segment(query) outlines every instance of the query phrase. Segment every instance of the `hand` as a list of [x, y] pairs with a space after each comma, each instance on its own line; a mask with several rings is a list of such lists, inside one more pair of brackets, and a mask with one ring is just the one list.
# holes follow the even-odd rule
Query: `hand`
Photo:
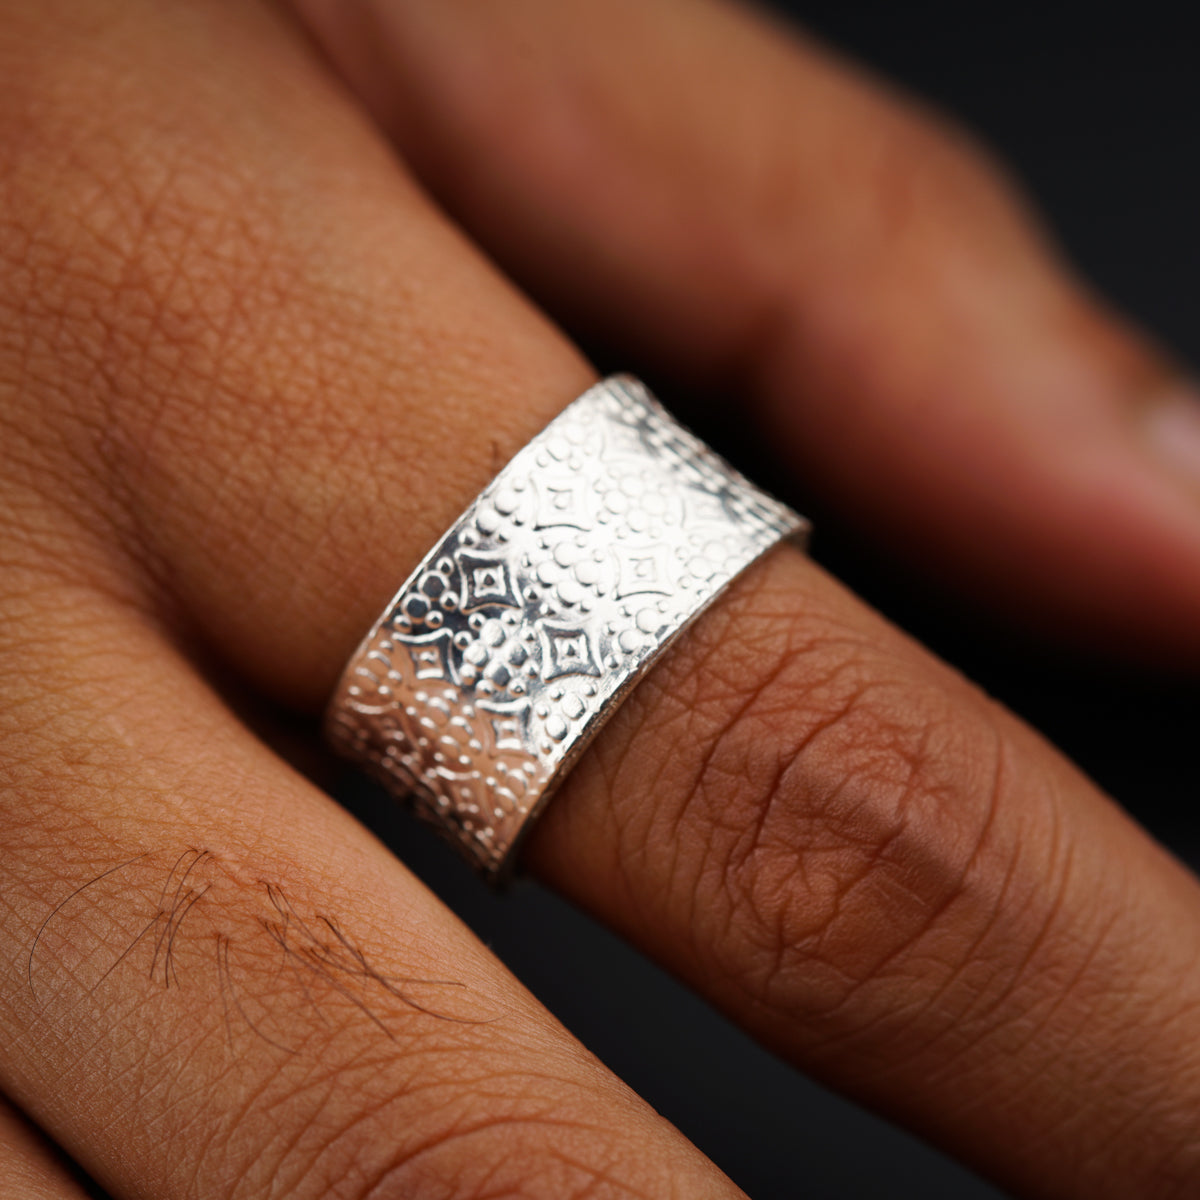
[[[794, 455], [798, 474], [890, 539], [906, 541], [994, 602], [1195, 663], [1200, 582], [1200, 490], [1175, 453], [1193, 418], [1186, 391], [1152, 350], [1065, 277], [997, 175], [962, 138], [827, 56], [740, 11], [696, 0], [306, 5], [303, 14], [375, 118], [347, 97], [290, 17], [248, 1], [9, 4], [0, 27], [0, 505], [0, 753], [5, 778], [0, 923], [0, 1089], [116, 1197], [732, 1196], [737, 1190], [573, 1041], [438, 902], [351, 819], [262, 744], [243, 718], [256, 696], [315, 714], [355, 643], [417, 560], [502, 463], [594, 377], [573, 347], [484, 257], [489, 254], [561, 318], [589, 325], [675, 376], [734, 384]], [[742, 577], [625, 703], [545, 813], [525, 865], [644, 947], [785, 1057], [914, 1127], [1024, 1195], [1177, 1197], [1200, 1186], [1200, 894], [1195, 881], [1044, 743], [789, 549]], [[0, 1191], [20, 1197], [76, 1195], [26, 1128], [6, 1115]]]

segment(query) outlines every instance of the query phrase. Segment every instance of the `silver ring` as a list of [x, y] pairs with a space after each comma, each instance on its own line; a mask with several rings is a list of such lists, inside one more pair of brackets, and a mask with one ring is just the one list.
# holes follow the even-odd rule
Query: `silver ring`
[[367, 769], [437, 828], [494, 882], [507, 876], [533, 820], [580, 754], [659, 654], [731, 580], [785, 536], [805, 541], [809, 522], [750, 483], [671, 417], [638, 380], [615, 375], [580, 396], [510, 461], [413, 572], [349, 661], [328, 708], [325, 732], [335, 748]]

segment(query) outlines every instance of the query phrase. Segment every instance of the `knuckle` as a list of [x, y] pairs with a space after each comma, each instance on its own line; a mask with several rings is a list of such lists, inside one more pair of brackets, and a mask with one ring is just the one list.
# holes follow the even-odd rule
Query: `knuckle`
[[[1007, 744], [985, 701], [965, 686], [951, 693], [941, 677], [924, 678], [860, 628], [809, 612], [799, 624], [791, 616], [757, 649], [720, 657], [743, 663], [737, 677], [715, 682], [710, 668], [699, 685], [722, 716], [710, 714], [702, 754], [682, 808], [670, 816], [672, 839], [693, 838], [694, 852], [675, 859], [690, 864], [677, 886], [685, 891], [696, 944], [720, 959], [720, 973], [757, 1001], [816, 1018], [841, 1019], [846, 1004], [866, 983], [920, 955], [927, 975], [941, 979], [962, 968], [975, 936], [995, 915], [997, 883], [1010, 871], [1013, 846], [996, 832], [995, 816], [1010, 788]], [[745, 615], [731, 619], [728, 632], [747, 626]]]

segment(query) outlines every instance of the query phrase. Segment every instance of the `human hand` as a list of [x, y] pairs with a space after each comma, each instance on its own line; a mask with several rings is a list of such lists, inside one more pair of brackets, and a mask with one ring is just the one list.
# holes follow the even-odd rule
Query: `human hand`
[[[0, 1081], [10, 1097], [119, 1196], [348, 1195], [727, 1195], [735, 1190], [575, 1045], [452, 918], [361, 830], [263, 748], [231, 712], [245, 688], [315, 712], [355, 642], [400, 580], [499, 465], [592, 379], [588, 367], [418, 191], [277, 15], [216, 3], [13, 7], [3, 30], [4, 264], [4, 653], [6, 795]], [[994, 593], [998, 564], [1017, 565], [1044, 612], [1192, 653], [1197, 556], [1188, 480], [1158, 468], [1135, 422], [1173, 389], [1157, 359], [1062, 281], [983, 167], [814, 55], [721, 8], [667, 3], [399, 7], [367, 43], [335, 8], [310, 13], [419, 173], [483, 244], [565, 313], [583, 316], [674, 369], [735, 377], [799, 441], [802, 469], [846, 504], [911, 533]], [[887, 1110], [1027, 1194], [1182, 1195], [1195, 1183], [1196, 884], [1034, 736], [856, 603], [810, 563], [782, 550], [740, 582], [633, 695], [555, 800], [530, 845], [528, 866], [645, 946], [784, 1055]], [[1095, 536], [1097, 503], [1120, 516]]]

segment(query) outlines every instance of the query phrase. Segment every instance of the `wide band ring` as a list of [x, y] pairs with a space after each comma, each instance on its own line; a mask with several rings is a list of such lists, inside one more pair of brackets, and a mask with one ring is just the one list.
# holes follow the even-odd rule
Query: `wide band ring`
[[484, 873], [496, 881], [510, 873], [518, 846], [556, 786], [661, 651], [736, 576], [783, 537], [807, 538], [808, 521], [748, 482], [667, 413], [638, 380], [616, 375], [579, 397], [510, 461], [413, 572], [352, 657], [330, 701], [326, 732], [335, 749], [361, 764], [450, 839]]

